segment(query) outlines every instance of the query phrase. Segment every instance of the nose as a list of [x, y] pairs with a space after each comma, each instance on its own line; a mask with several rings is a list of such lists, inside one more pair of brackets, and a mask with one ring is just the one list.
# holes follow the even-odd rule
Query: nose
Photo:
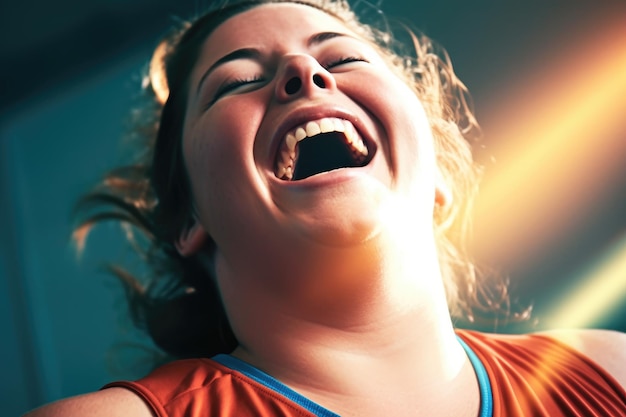
[[336, 88], [336, 82], [334, 78], [316, 59], [309, 55], [303, 54], [291, 54], [283, 57], [278, 70], [278, 76], [275, 91], [276, 98], [280, 101], [285, 102], [301, 97], [311, 96], [326, 91], [331, 91]]

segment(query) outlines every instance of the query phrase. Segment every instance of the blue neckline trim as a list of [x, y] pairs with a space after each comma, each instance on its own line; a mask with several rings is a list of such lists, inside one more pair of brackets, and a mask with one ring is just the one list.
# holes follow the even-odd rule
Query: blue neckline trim
[[271, 389], [304, 408], [318, 417], [340, 417], [340, 416], [312, 401], [288, 387], [273, 377], [245, 362], [232, 356], [224, 354], [219, 354], [211, 359], [231, 369], [239, 372], [253, 380]]
[[[218, 354], [211, 359], [235, 371], [239, 372], [260, 384], [276, 392], [304, 408], [318, 417], [340, 417], [340, 416], [312, 401], [288, 387], [270, 375], [247, 363], [235, 357], [225, 354]], [[480, 393], [480, 408], [479, 417], [493, 417], [493, 399], [491, 386], [488, 375], [484, 366], [480, 360], [467, 344], [457, 334], [457, 339], [465, 351], [473, 367], [478, 380]]]
[[474, 369], [479, 384], [480, 396], [480, 408], [479, 417], [493, 417], [493, 398], [491, 386], [487, 372], [483, 364], [477, 356], [461, 337], [457, 335], [457, 338], [459, 342], [464, 349]]

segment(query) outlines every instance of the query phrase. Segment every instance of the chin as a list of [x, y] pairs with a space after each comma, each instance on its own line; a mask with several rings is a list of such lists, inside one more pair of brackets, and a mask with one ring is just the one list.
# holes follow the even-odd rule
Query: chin
[[344, 247], [362, 244], [381, 232], [388, 207], [393, 198], [392, 193], [388, 186], [370, 175], [361, 171], [344, 169], [323, 174], [311, 179], [309, 184], [302, 184], [302, 188], [291, 192], [280, 194], [284, 199], [279, 204], [285, 220], [302, 238], [316, 244], [333, 247]]

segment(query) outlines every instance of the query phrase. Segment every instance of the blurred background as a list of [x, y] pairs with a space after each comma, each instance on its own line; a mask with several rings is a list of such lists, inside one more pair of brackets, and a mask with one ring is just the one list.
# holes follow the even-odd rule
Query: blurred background
[[[187, 17], [203, 5], [199, 0], [59, 0], [54, 2], [3, 2], [0, 8], [0, 271], [0, 414], [7, 417], [61, 397], [95, 390], [111, 379], [139, 377], [149, 366], [139, 360], [150, 346], [127, 322], [121, 288], [103, 269], [105, 262], [120, 259], [136, 263], [116, 226], [98, 228], [80, 260], [70, 242], [72, 204], [109, 168], [126, 158], [120, 140], [140, 89], [141, 74], [158, 39], [178, 16]], [[476, 145], [476, 156], [486, 170], [475, 212], [472, 252], [479, 263], [510, 279], [513, 299], [534, 305], [533, 319], [519, 326], [503, 321], [485, 330], [509, 332], [564, 327], [599, 327], [626, 331], [626, 0], [534, 0], [499, 2], [450, 0], [440, 2], [385, 0], [380, 7], [390, 16], [401, 16], [444, 46], [449, 52], [457, 72], [472, 94], [485, 137]]]

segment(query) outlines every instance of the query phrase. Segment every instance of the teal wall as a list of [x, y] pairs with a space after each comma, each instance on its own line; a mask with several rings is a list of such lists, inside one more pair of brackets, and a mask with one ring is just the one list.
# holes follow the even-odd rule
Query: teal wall
[[0, 251], [0, 328], [3, 334], [0, 349], [2, 376], [0, 380], [0, 416], [18, 415], [34, 406], [66, 396], [94, 390], [114, 378], [137, 376], [132, 369], [118, 370], [110, 359], [121, 356], [119, 344], [138, 341], [124, 317], [123, 294], [114, 279], [102, 271], [105, 261], [118, 258], [129, 249], [120, 243], [118, 228], [113, 225], [101, 227], [94, 232], [88, 249], [80, 259], [70, 239], [72, 206], [80, 195], [91, 188], [105, 171], [121, 160], [120, 140], [134, 97], [139, 91], [139, 75], [147, 52], [136, 54], [134, 59], [123, 59], [72, 83], [68, 88], [53, 91], [2, 117], [0, 126], [1, 164], [1, 213], [2, 247]]

